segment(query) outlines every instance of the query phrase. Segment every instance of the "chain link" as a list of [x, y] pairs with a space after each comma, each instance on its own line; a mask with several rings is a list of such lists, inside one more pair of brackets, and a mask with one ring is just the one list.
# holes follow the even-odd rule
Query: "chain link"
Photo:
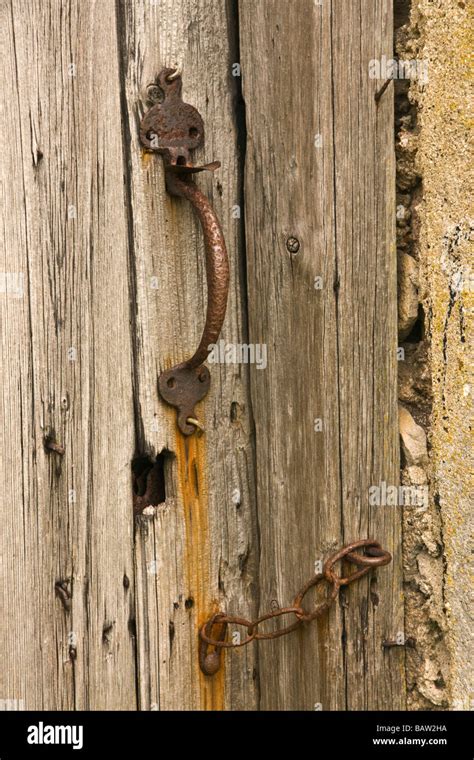
[[[216, 613], [204, 623], [199, 632], [199, 661], [201, 669], [205, 675], [214, 675], [220, 667], [220, 658], [222, 650], [245, 646], [254, 641], [275, 639], [293, 632], [305, 623], [312, 621], [326, 612], [337, 598], [341, 587], [347, 586], [369, 573], [371, 569], [389, 564], [392, 558], [389, 552], [385, 551], [378, 542], [370, 539], [364, 539], [348, 544], [333, 554], [326, 560], [321, 573], [316, 574], [299, 590], [290, 606], [271, 611], [253, 620], [220, 612]], [[326, 597], [311, 610], [306, 610], [303, 606], [304, 599], [310, 589], [326, 583]], [[284, 627], [273, 631], [263, 632], [258, 629], [266, 621], [288, 615], [293, 615], [296, 619]], [[336, 563], [343, 559], [360, 568], [346, 577], [339, 576], [334, 569]], [[226, 641], [227, 629], [229, 625], [243, 627], [247, 631], [244, 640]], [[362, 549], [365, 553], [357, 551]]]

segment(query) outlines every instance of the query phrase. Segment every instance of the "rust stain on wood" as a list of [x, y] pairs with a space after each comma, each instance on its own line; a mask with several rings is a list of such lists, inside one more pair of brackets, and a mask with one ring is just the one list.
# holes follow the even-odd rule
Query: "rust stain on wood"
[[205, 676], [201, 671], [198, 664], [198, 630], [211, 614], [218, 611], [217, 601], [210, 598], [210, 544], [209, 537], [206, 441], [205, 436], [199, 437], [195, 435], [186, 438], [177, 431], [176, 438], [176, 447], [178, 466], [178, 485], [182, 499], [185, 528], [186, 545], [183, 559], [188, 585], [188, 598], [194, 598], [193, 614], [196, 633], [196, 650], [194, 660], [196, 680], [199, 680], [199, 694], [200, 708], [206, 710], [224, 710], [224, 700], [225, 669], [223, 662], [218, 673], [212, 677]]
[[141, 151], [140, 157], [141, 163], [143, 168], [148, 168], [151, 162], [151, 159], [154, 158], [153, 154], [143, 149]]

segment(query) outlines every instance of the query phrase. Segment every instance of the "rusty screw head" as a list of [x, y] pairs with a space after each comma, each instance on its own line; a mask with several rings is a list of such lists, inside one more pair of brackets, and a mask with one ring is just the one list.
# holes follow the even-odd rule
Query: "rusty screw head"
[[287, 249], [290, 253], [294, 254], [298, 252], [300, 247], [300, 243], [298, 239], [292, 236], [287, 238], [286, 245]]
[[215, 675], [218, 671], [220, 667], [220, 655], [216, 650], [206, 655], [203, 660], [201, 667], [205, 674], [210, 676]]
[[164, 98], [164, 94], [158, 84], [152, 83], [147, 86], [147, 98], [149, 102], [154, 103], [159, 103], [163, 102]]
[[55, 441], [53, 436], [49, 435], [44, 439], [44, 446], [46, 451], [51, 451], [56, 453], [62, 457], [65, 453], [65, 448]]

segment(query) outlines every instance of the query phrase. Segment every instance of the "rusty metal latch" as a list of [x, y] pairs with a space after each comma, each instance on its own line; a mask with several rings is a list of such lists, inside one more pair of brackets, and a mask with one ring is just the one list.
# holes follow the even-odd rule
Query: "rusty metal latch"
[[160, 394], [165, 401], [177, 409], [179, 430], [185, 435], [190, 435], [201, 427], [195, 418], [194, 407], [208, 392], [210, 385], [210, 374], [208, 369], [202, 365], [219, 336], [225, 316], [229, 284], [229, 266], [224, 236], [217, 216], [209, 201], [192, 180], [192, 174], [206, 170], [213, 171], [221, 166], [219, 161], [201, 166], [193, 166], [190, 159], [190, 152], [204, 143], [204, 126], [201, 116], [193, 106], [183, 102], [181, 95], [182, 85], [181, 75], [176, 76], [174, 69], [165, 68], [160, 72], [154, 84], [149, 86], [150, 99], [156, 101], [142, 119], [140, 126], [140, 140], [147, 150], [161, 154], [164, 161], [167, 191], [172, 195], [184, 198], [190, 201], [202, 226], [206, 253], [207, 301], [206, 320], [199, 346], [191, 358], [162, 373], [159, 378], [158, 385]]
[[[341, 587], [347, 586], [369, 573], [372, 569], [389, 564], [392, 559], [391, 554], [382, 548], [378, 542], [371, 539], [362, 539], [348, 544], [330, 556], [325, 562], [321, 573], [316, 574], [306, 582], [294, 598], [291, 606], [274, 609], [253, 620], [218, 612], [211, 616], [201, 627], [199, 633], [199, 664], [202, 672], [209, 677], [215, 675], [220, 668], [221, 651], [245, 646], [253, 641], [270, 640], [285, 636], [326, 613], [339, 595]], [[303, 606], [303, 600], [311, 589], [321, 585], [326, 587], [324, 599], [315, 605], [312, 610], [306, 610]], [[290, 615], [296, 618], [285, 626], [272, 631], [262, 632], [260, 628], [266, 621]], [[360, 568], [345, 577], [337, 574], [333, 566], [342, 559]], [[235, 637], [235, 627], [242, 627], [246, 633], [242, 639], [239, 634]], [[234, 634], [231, 640], [227, 640], [228, 625], [232, 625]]]

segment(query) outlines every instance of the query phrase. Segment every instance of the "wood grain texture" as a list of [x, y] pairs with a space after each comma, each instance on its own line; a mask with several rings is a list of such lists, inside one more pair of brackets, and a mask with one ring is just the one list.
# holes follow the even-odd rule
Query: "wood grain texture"
[[[134, 587], [124, 588], [123, 577], [134, 578], [129, 464], [133, 451], [133, 420], [128, 260], [121, 135], [117, 44], [114, 24], [109, 23], [113, 3], [28, 2], [2, 3], [1, 23], [6, 44], [1, 68], [5, 94], [2, 111], [3, 158], [1, 163], [2, 235], [1, 271], [20, 273], [24, 287], [22, 297], [0, 294], [2, 357], [1, 364], [3, 404], [2, 447], [2, 599], [1, 638], [2, 670], [1, 697], [22, 699], [26, 709], [132, 709], [136, 706], [134, 640], [128, 627]], [[65, 448], [64, 456], [45, 452], [43, 441], [50, 434]]]
[[133, 265], [135, 374], [134, 378], [137, 432], [137, 453], [153, 457], [164, 450], [169, 451], [166, 472], [167, 502], [137, 519], [136, 546], [136, 595], [138, 602], [138, 663], [140, 709], [251, 709], [257, 706], [256, 648], [241, 650], [225, 660], [219, 675], [209, 679], [198, 670], [197, 629], [215, 610], [234, 608], [245, 614], [256, 614], [256, 568], [258, 547], [254, 492], [254, 458], [248, 372], [244, 365], [211, 365], [211, 392], [195, 410], [206, 427], [206, 435], [185, 440], [176, 430], [176, 411], [164, 405], [157, 392], [158, 373], [191, 356], [201, 336], [206, 306], [205, 262], [201, 229], [187, 201], [171, 198], [165, 191], [162, 158], [143, 153], [138, 138], [138, 123], [146, 106], [146, 87], [163, 67], [179, 66], [183, 72], [183, 99], [198, 109], [205, 123], [205, 146], [192, 157], [196, 164], [218, 159], [223, 167], [212, 175], [199, 175], [195, 181], [209, 197], [221, 220], [230, 259], [231, 282], [227, 313], [221, 337], [226, 342], [245, 343], [247, 334], [241, 251], [242, 219], [233, 218], [233, 207], [240, 204], [241, 172], [235, 112], [236, 86], [232, 72], [235, 21], [230, 4], [208, 0], [164, 0], [157, 5], [141, 3], [119, 4], [118, 26], [123, 44], [121, 58], [125, 100], [125, 140], [130, 177], [130, 243]]
[[[395, 508], [369, 508], [368, 486], [399, 481], [396, 411], [396, 300], [393, 214], [394, 204], [393, 101], [390, 87], [377, 107], [373, 95], [382, 83], [368, 78], [369, 60], [392, 52], [391, 0], [363, 0], [359, 3], [293, 0], [290, 14], [283, 0], [242, 1], [240, 16], [240, 38], [248, 134], [245, 193], [250, 339], [269, 344], [269, 367], [265, 373], [252, 373], [252, 395], [256, 429], [258, 515], [261, 545], [260, 586], [261, 608], [267, 610], [273, 598], [284, 607], [314, 570], [314, 562], [342, 543], [369, 536], [377, 539], [394, 554], [394, 563], [345, 593], [327, 618], [282, 640], [260, 646], [261, 709], [395, 709], [403, 707], [403, 651], [382, 650], [382, 640], [404, 630], [400, 560], [400, 516]], [[300, 251], [290, 255], [285, 244], [290, 235], [300, 240]], [[322, 289], [315, 288], [316, 277], [322, 277]]]
[[[1, 317], [2, 467], [1, 603], [8, 613], [0, 621], [1, 698], [22, 699], [29, 709], [315, 709], [397, 708], [403, 706], [402, 650], [382, 652], [381, 641], [403, 629], [399, 552], [399, 515], [393, 510], [369, 511], [367, 493], [370, 484], [397, 482], [396, 335], [392, 89], [375, 106], [376, 82], [367, 79], [368, 60], [391, 51], [391, 0], [362, 0], [358, 3], [292, 1], [290, 14], [284, 0], [188, 0], [75, 2], [22, 0], [1, 5], [2, 75], [6, 93], [1, 113], [2, 272]], [[183, 68], [183, 98], [199, 109], [204, 121], [207, 139], [195, 162], [221, 160], [221, 170], [195, 179], [214, 204], [223, 226], [231, 263], [231, 289], [222, 340], [267, 345], [268, 368], [234, 364], [211, 364], [211, 391], [196, 410], [207, 434], [185, 439], [177, 432], [175, 414], [157, 395], [159, 372], [190, 356], [199, 341], [207, 305], [202, 230], [185, 201], [167, 196], [161, 158], [144, 153], [138, 141], [138, 124], [145, 107], [146, 86], [165, 65]], [[219, 676], [204, 678], [197, 665], [198, 627], [217, 609], [250, 617], [290, 600], [321, 558], [343, 542], [372, 534], [397, 557], [375, 580], [352, 588], [327, 618], [284, 639], [226, 653]], [[132, 458], [164, 456], [165, 501], [133, 519], [131, 468]], [[239, 24], [247, 127], [232, 66], [239, 57]], [[64, 457], [44, 450], [47, 435], [65, 447]], [[291, 256], [285, 244], [289, 235], [300, 239], [300, 252]]]

